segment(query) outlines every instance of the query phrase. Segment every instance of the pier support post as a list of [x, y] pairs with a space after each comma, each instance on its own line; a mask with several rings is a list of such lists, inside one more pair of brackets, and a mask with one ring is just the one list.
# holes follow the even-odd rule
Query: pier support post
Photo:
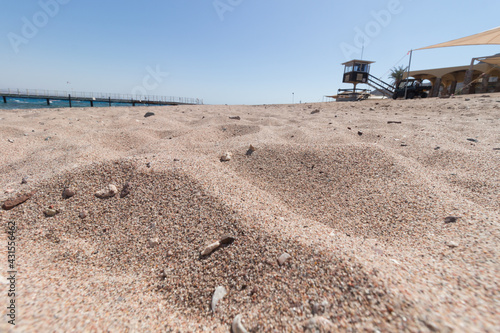
[[109, 107], [111, 107], [111, 97], [109, 97]]
[[45, 100], [47, 101], [47, 105], [50, 106], [50, 99], [48, 98]]
[[71, 94], [68, 95], [69, 101], [69, 107], [71, 108], [72, 107], [71, 98]]
[[94, 105], [92, 100], [90, 100], [90, 104], [92, 108]]
[[131, 100], [132, 106], [135, 107], [135, 104], [134, 100]]
[[2, 96], [3, 98], [4, 103], [7, 103], [7, 100], [5, 96]]

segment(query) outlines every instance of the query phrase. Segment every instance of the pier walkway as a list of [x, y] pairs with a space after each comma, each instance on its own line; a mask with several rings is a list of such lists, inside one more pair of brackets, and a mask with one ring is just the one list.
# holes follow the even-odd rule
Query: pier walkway
[[126, 103], [134, 105], [132, 106], [141, 105], [194, 105], [203, 104], [203, 100], [193, 98], [166, 96], [160, 96], [152, 95], [142, 96], [127, 94], [98, 93], [94, 92], [75, 92], [35, 89], [0, 89], [0, 96], [2, 96], [4, 103], [8, 103], [8, 98], [45, 99], [48, 106], [52, 100], [57, 100], [68, 101], [70, 108], [72, 101], [88, 101], [92, 108], [95, 102], [100, 102], [109, 103], [109, 107], [114, 103]]

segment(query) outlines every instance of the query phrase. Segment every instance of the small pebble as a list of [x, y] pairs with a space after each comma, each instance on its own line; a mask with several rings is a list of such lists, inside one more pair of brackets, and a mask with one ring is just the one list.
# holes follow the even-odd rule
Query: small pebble
[[131, 187], [131, 183], [130, 182], [126, 182], [128, 183], [125, 183], [120, 194], [120, 198], [124, 198], [125, 197], [129, 194], [130, 194]]
[[236, 120], [241, 120], [240, 116], [230, 116], [229, 119]]
[[221, 162], [225, 162], [230, 161], [232, 157], [232, 153], [231, 152], [227, 152], [223, 154], [220, 159]]
[[21, 184], [26, 184], [28, 181], [28, 177], [23, 177], [21, 181]]
[[81, 219], [85, 219], [83, 218], [87, 217], [88, 214], [87, 211], [83, 210], [85, 211], [81, 211], [79, 214], [79, 218]]
[[452, 223], [456, 222], [459, 218], [460, 217], [451, 216], [449, 216], [445, 218], [444, 221], [446, 223]]
[[6, 140], [11, 143], [14, 143], [14, 140], [10, 139]]
[[149, 239], [148, 244], [149, 247], [152, 248], [153, 248], [159, 245], [159, 238], [155, 237], [157, 238], [153, 238]]
[[76, 191], [72, 188], [66, 187], [63, 191], [62, 196], [65, 200], [66, 199], [73, 197], [76, 193]]
[[101, 199], [113, 197], [118, 191], [115, 185], [111, 184], [106, 187], [107, 188], [102, 189], [95, 193], [95, 197], [96, 196], [99, 198], [103, 198]]
[[446, 245], [451, 248], [455, 248], [459, 246], [459, 244], [457, 242], [453, 241], [448, 241], [447, 240]]
[[221, 245], [219, 241], [217, 241], [207, 246], [201, 253], [202, 256], [206, 256], [213, 252], [216, 249]]
[[48, 217], [52, 217], [59, 213], [60, 212], [55, 209], [54, 209], [49, 208], [44, 211], [44, 215]]

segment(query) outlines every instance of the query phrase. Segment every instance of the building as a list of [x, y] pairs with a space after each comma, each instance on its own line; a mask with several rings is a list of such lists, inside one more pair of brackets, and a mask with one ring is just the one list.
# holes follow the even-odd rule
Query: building
[[[471, 65], [467, 66], [463, 66], [422, 70], [414, 71], [410, 71], [409, 76], [421, 81], [428, 80], [432, 83], [433, 87], [428, 97], [448, 96], [454, 94], [470, 94], [479, 93], [500, 92], [500, 59], [500, 54], [495, 56], [476, 58], [472, 59]], [[474, 64], [477, 60], [478, 64]]]

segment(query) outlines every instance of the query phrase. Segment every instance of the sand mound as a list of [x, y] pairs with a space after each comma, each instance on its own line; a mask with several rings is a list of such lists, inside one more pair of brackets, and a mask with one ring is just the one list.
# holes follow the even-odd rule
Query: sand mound
[[[384, 288], [360, 264], [337, 255], [302, 246], [296, 242], [269, 234], [253, 225], [252, 221], [236, 213], [216, 198], [207, 195], [203, 188], [188, 176], [179, 171], [154, 172], [147, 169], [138, 169], [132, 162], [116, 161], [91, 166], [60, 175], [36, 188], [36, 194], [13, 217], [18, 221], [19, 235], [35, 257], [49, 259], [56, 265], [70, 264], [79, 269], [102, 271], [110, 278], [123, 273], [137, 275], [149, 288], [145, 292], [156, 293], [166, 300], [168, 305], [176, 308], [186, 315], [209, 315], [222, 324], [229, 322], [239, 313], [244, 313], [248, 329], [252, 331], [299, 329], [306, 327], [308, 318], [315, 313], [334, 320], [334, 327], [377, 327], [381, 329], [398, 329], [412, 324], [402, 319], [409, 306], [393, 299]], [[126, 183], [130, 183], [130, 194], [122, 198], [118, 194], [108, 199], [96, 198], [94, 192], [111, 183], [120, 188]], [[203, 247], [228, 234], [236, 238], [234, 243], [220, 248], [207, 257], [199, 255]], [[216, 286], [224, 286], [229, 292], [219, 303], [219, 310], [212, 315], [210, 304]], [[60, 195], [65, 187], [73, 188], [77, 194], [67, 200]], [[53, 217], [45, 217], [43, 211], [50, 206], [61, 212]], [[292, 257], [280, 267], [277, 260], [284, 252]], [[38, 211], [36, 218], [24, 214], [28, 212]], [[84, 210], [87, 216], [82, 219], [78, 216]]]
[[305, 149], [301, 147], [279, 146], [262, 147], [250, 156], [239, 156], [232, 165], [238, 173], [260, 188], [270, 192], [281, 199], [285, 205], [298, 214], [325, 224], [343, 233], [382, 240], [389, 242], [398, 241], [408, 243], [431, 231], [438, 231], [442, 224], [441, 218], [447, 209], [441, 204], [438, 197], [407, 170], [382, 150], [373, 146], [355, 145], [342, 145], [319, 150]]

